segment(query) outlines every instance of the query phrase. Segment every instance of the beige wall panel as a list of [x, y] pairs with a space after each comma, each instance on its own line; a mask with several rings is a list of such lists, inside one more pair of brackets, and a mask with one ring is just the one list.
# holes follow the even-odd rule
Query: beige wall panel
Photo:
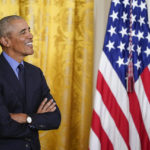
[[[94, 14], [94, 30], [95, 28], [94, 33], [94, 74], [93, 91], [95, 91], [96, 83], [97, 73], [99, 62], [100, 56], [103, 46], [104, 38], [107, 22], [108, 15], [110, 6], [110, 2], [112, 1], [108, 0], [95, 0], [94, 7], [95, 5]], [[96, 92], [93, 92], [93, 98], [95, 93]]]

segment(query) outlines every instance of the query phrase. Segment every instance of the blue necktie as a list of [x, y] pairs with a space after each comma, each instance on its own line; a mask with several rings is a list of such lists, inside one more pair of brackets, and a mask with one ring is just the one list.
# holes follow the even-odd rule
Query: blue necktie
[[20, 84], [21, 90], [20, 89], [21, 93], [21, 99], [23, 106], [23, 112], [25, 112], [25, 107], [26, 109], [25, 105], [26, 107], [26, 100], [25, 96], [26, 98], [25, 91], [25, 81], [24, 70], [24, 66], [21, 64], [19, 64], [18, 67], [19, 70], [18, 75], [18, 79]]
[[19, 70], [18, 75], [19, 82], [22, 89], [23, 93], [25, 93], [25, 85], [24, 72], [24, 66], [21, 64], [19, 64], [18, 67]]

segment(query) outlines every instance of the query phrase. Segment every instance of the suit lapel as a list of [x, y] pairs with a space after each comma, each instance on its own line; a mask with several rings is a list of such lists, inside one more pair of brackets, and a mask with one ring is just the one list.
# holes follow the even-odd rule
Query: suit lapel
[[13, 70], [2, 54], [0, 56], [0, 60], [2, 63], [1, 64], [1, 68], [3, 71], [5, 79], [6, 77], [9, 84], [10, 83], [9, 87], [10, 85], [14, 91], [15, 92], [17, 93], [15, 94], [20, 96], [21, 89], [20, 86], [19, 82]]
[[24, 62], [25, 72], [25, 79], [26, 91], [25, 89], [26, 93], [26, 110], [24, 111], [28, 111], [30, 114], [30, 110], [32, 113], [32, 101], [33, 103], [31, 96], [32, 98], [32, 93], [31, 95], [32, 89], [32, 84], [33, 86], [32, 82], [33, 84], [32, 75], [30, 71], [30, 67], [29, 69], [27, 64], [25, 63], [27, 62]]
[[21, 87], [17, 78], [13, 70], [7, 61], [1, 53], [0, 58], [0, 62], [1, 60], [0, 67], [0, 71], [6, 79], [7, 80], [10, 87], [14, 92], [18, 98], [19, 101], [22, 100], [24, 104], [25, 101], [25, 103], [24, 112], [27, 113], [27, 112], [29, 113], [33, 111], [32, 108], [33, 102], [32, 98], [32, 94], [34, 83], [33, 84], [34, 80], [32, 74], [32, 72], [30, 68], [26, 62], [24, 62], [25, 76], [25, 97], [23, 97], [21, 93], [22, 93], [21, 88]]

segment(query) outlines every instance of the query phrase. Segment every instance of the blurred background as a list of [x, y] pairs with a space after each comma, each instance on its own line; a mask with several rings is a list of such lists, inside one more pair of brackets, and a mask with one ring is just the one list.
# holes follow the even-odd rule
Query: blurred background
[[[50, 86], [51, 92], [59, 107], [62, 115], [62, 120], [60, 128], [58, 130], [48, 131], [40, 131], [40, 141], [42, 146], [42, 150], [88, 150], [89, 133], [91, 122], [92, 106], [95, 88], [97, 72], [100, 57], [100, 53], [102, 49], [109, 9], [111, 1], [109, 0], [36, 0], [0, 0], [0, 19], [5, 16], [17, 14], [23, 17], [27, 22], [31, 28], [34, 38], [34, 55], [26, 57], [26, 61], [31, 63], [41, 68], [45, 75], [48, 85]], [[147, 0], [149, 5], [147, 6], [150, 7], [150, 0]]]

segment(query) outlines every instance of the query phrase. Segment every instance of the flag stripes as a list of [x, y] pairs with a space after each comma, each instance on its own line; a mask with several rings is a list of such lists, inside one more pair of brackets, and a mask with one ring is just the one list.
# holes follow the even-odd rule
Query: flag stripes
[[145, 69], [141, 75], [142, 80], [143, 84], [144, 90], [148, 98], [148, 99], [150, 103], [150, 90], [149, 89], [150, 83], [146, 81], [150, 81], [150, 72], [148, 68], [145, 68]]
[[103, 129], [101, 125], [100, 119], [98, 115], [97, 115], [95, 111], [93, 111], [93, 117], [94, 121], [93, 119], [92, 123], [93, 121], [92, 128], [94, 132], [101, 142], [101, 145], [102, 149], [107, 150], [108, 149], [113, 150], [113, 146], [107, 135]]
[[[91, 135], [91, 138], [89, 146], [90, 146], [88, 150], [101, 150], [101, 144], [98, 138], [95, 134], [95, 131], [94, 133], [92, 129], [90, 133], [91, 133], [90, 137]], [[96, 148], [95, 146], [96, 144]], [[112, 150], [111, 148], [110, 150]], [[108, 138], [108, 140], [109, 140], [109, 139]]]
[[[146, 0], [112, 0], [104, 43], [103, 51], [101, 55], [100, 63], [98, 71], [97, 82], [95, 97], [90, 135], [89, 150], [150, 150], [150, 29], [148, 23]], [[128, 65], [131, 60], [132, 62], [133, 66], [134, 86], [132, 93], [127, 91], [127, 81], [129, 65]], [[130, 54], [129, 51], [131, 50], [133, 55], [131, 59], [129, 59]], [[132, 39], [132, 45], [128, 42]], [[132, 26], [130, 25], [130, 21], [132, 21]]]
[[[117, 128], [115, 123], [106, 107], [105, 106], [102, 99], [101, 100], [101, 96], [99, 92], [96, 92], [96, 98], [98, 98], [98, 101], [94, 101], [96, 102], [95, 105], [95, 111], [99, 117], [100, 119], [101, 117], [101, 125], [103, 129], [107, 135], [108, 136], [109, 134], [109, 139], [113, 145], [113, 149], [121, 149], [119, 148], [123, 147], [123, 150], [127, 150], [128, 149], [125, 142], [124, 141], [118, 130], [118, 128]], [[102, 142], [104, 142], [103, 140], [99, 142], [101, 142], [101, 146], [102, 145], [106, 144]], [[105, 117], [103, 117], [103, 114], [105, 114]], [[110, 126], [111, 126], [111, 128], [107, 128]], [[115, 137], [114, 139], [114, 135], [115, 133]], [[110, 147], [110, 145], [107, 146]], [[100, 134], [102, 134], [101, 132]], [[101, 105], [98, 105], [99, 104]]]
[[[97, 85], [97, 89], [101, 95], [102, 97], [102, 99], [109, 112], [111, 115], [111, 116], [115, 122], [116, 125], [120, 133], [124, 139], [127, 145], [127, 146], [129, 150], [129, 127], [128, 122], [126, 118], [120, 108], [108, 85], [107, 84], [104, 79], [100, 72], [98, 70]], [[102, 85], [104, 86], [99, 86]], [[118, 114], [120, 115], [115, 115]]]
[[150, 128], [149, 123], [150, 125], [150, 118], [149, 120], [150, 116], [150, 105], [149, 100], [148, 100], [144, 90], [141, 78], [139, 78], [139, 79], [135, 85], [135, 90], [137, 97], [138, 102], [139, 100], [140, 110], [141, 108], [141, 113], [143, 120], [146, 130], [146, 131], [148, 135], [150, 140]]
[[140, 138], [134, 123], [131, 117], [129, 123], [129, 128], [130, 132], [129, 132], [130, 146], [131, 150], [141, 150], [141, 145]]
[[[121, 150], [127, 149], [136, 150], [148, 150], [149, 148], [149, 135], [146, 133], [150, 133], [150, 129], [149, 127], [146, 131], [145, 127], [145, 123], [143, 121], [143, 115], [141, 114], [141, 110], [142, 104], [140, 107], [139, 101], [138, 99], [142, 99], [142, 103], [144, 99], [139, 97], [139, 96], [143, 96], [145, 92], [140, 89], [138, 89], [138, 84], [142, 85], [140, 87], [145, 84], [140, 83], [140, 78], [138, 81], [135, 85], [135, 89], [136, 93], [129, 94], [130, 110], [131, 115], [126, 113], [126, 116], [124, 115], [125, 113], [121, 110], [125, 110], [127, 111], [124, 107], [129, 105], [127, 99], [128, 101], [128, 95], [125, 94], [125, 91], [122, 95], [118, 96], [121, 93], [117, 93], [117, 90], [115, 90], [118, 86], [123, 92], [125, 89], [120, 82], [120, 80], [117, 78], [117, 74], [114, 72], [112, 67], [104, 53], [102, 53], [102, 57], [101, 61], [105, 61], [105, 65], [100, 65], [100, 69], [101, 71], [102, 72], [98, 71], [97, 83], [97, 88], [94, 108], [93, 113], [93, 117], [91, 129], [94, 135], [95, 133], [97, 138], [98, 136], [101, 144], [101, 150], [108, 150], [112, 149], [112, 142], [113, 144], [113, 150], [115, 150], [115, 145], [113, 141], [113, 135], [118, 133], [119, 131], [119, 133], [121, 137], [122, 135], [124, 144], [127, 144]], [[118, 84], [112, 84], [109, 86], [110, 82], [108, 77], [106, 76], [110, 74], [110, 71], [113, 78], [113, 80]], [[110, 126], [113, 128], [114, 132], [109, 132], [109, 131], [108, 127], [105, 132], [105, 126], [107, 126], [108, 121]], [[118, 102], [116, 100], [116, 96], [118, 99], [127, 100], [122, 104], [118, 106]], [[146, 110], [150, 111], [149, 104], [150, 106], [149, 102], [146, 106], [145, 110]], [[148, 121], [147, 125], [149, 126], [150, 122], [149, 116], [149, 112], [147, 117], [146, 117]], [[105, 117], [103, 122], [101, 126], [101, 123], [100, 118], [102, 118], [104, 114]], [[121, 122], [125, 122], [123, 127], [121, 129], [121, 125], [119, 123], [119, 119]], [[112, 70], [105, 73], [104, 72], [104, 68], [107, 68], [107, 70]], [[121, 119], [117, 118], [115, 114], [119, 114]], [[104, 78], [102, 74], [104, 73], [105, 74], [105, 80]], [[108, 98], [109, 97], [111, 98], [110, 102]], [[137, 144], [131, 144], [132, 143], [134, 143], [137, 142]], [[130, 144], [129, 143], [129, 136], [130, 138]], [[116, 85], [113, 88], [112, 85]], [[115, 111], [120, 111], [119, 112], [115, 113], [116, 112]], [[148, 103], [148, 99], [146, 98], [146, 99]], [[99, 85], [103, 85], [104, 86], [99, 86]], [[126, 131], [126, 134], [123, 132]], [[146, 97], [146, 93], [145, 95], [144, 97]], [[131, 116], [132, 114], [132, 118], [130, 118]], [[111, 123], [112, 121], [112, 125], [110, 125]], [[150, 70], [145, 69], [148, 71]], [[107, 81], [105, 81], [106, 78]], [[113, 82], [112, 79], [111, 82]], [[113, 108], [114, 106], [115, 110]], [[130, 135], [127, 134], [130, 133]], [[116, 95], [115, 97], [113, 96]], [[122, 108], [121, 105], [123, 106]], [[105, 107], [105, 112], [104, 110]], [[107, 116], [106, 114], [107, 111]], [[117, 126], [118, 123], [119, 125]], [[130, 128], [129, 126], [130, 123]], [[119, 140], [119, 135], [118, 138]], [[117, 145], [118, 141], [116, 144]], [[107, 147], [106, 145], [107, 142]], [[88, 149], [91, 150], [93, 149]], [[137, 97], [138, 94], [138, 98]]]
[[134, 123], [137, 129], [138, 133], [140, 137], [141, 146], [141, 150], [149, 150], [150, 143], [149, 140], [148, 135], [146, 131], [144, 123], [142, 118], [141, 111], [137, 97], [135, 93], [135, 92], [131, 93], [129, 95], [130, 106], [130, 110], [132, 117], [134, 121]]
[[[111, 66], [110, 62], [104, 52], [102, 52], [100, 63], [99, 70], [103, 76], [105, 80], [110, 88], [113, 94], [116, 99], [117, 103], [119, 104], [120, 108], [126, 117], [127, 118], [129, 118], [129, 105], [128, 96], [126, 92], [126, 90], [122, 84], [116, 73], [112, 67], [112, 64]], [[105, 62], [105, 65], [103, 65], [103, 62]], [[121, 98], [121, 102], [120, 100]], [[123, 92], [120, 92], [121, 91]]]

